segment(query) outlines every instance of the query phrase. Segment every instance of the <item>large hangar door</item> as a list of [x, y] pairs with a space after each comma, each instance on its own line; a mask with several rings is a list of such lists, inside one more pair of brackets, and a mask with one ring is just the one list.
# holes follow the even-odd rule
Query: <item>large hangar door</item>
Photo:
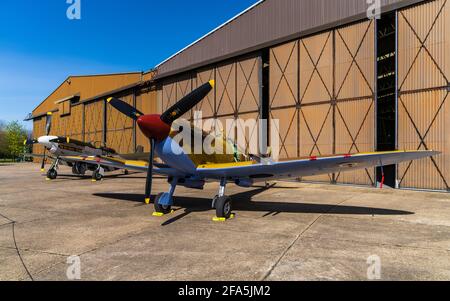
[[269, 104], [271, 109], [269, 115], [272, 120], [278, 120], [279, 122], [275, 129], [278, 135], [280, 142], [280, 159], [294, 158], [299, 156], [298, 121], [298, 107], [299, 103], [298, 90], [298, 40], [270, 49], [270, 67]]
[[399, 187], [406, 188], [449, 190], [450, 180], [450, 105], [449, 101], [450, 55], [450, 0], [436, 0], [398, 12], [398, 51], [399, 68], [398, 87], [399, 91], [398, 108], [398, 139], [399, 149], [407, 149], [434, 150], [443, 152], [443, 154], [434, 157], [401, 164], [398, 167], [398, 175]]
[[[375, 56], [374, 43], [375, 27], [373, 21], [366, 21], [339, 29], [326, 32], [275, 47], [270, 50], [270, 119], [279, 119], [279, 126], [276, 130], [280, 138], [280, 159], [294, 159], [298, 157], [323, 156], [337, 154], [374, 151], [375, 147], [374, 74]], [[375, 180], [374, 170], [369, 169], [361, 171], [306, 177], [301, 180], [373, 185]]]

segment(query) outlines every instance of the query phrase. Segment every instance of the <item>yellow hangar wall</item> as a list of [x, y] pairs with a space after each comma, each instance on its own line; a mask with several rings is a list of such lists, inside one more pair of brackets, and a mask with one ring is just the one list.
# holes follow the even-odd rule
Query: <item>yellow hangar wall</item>
[[[154, 77], [154, 71], [145, 74], [137, 73], [90, 76], [70, 77], [57, 89], [38, 107], [33, 112], [33, 135], [37, 137], [45, 135], [46, 113], [52, 111], [52, 126], [50, 134], [57, 136], [66, 136], [70, 138], [92, 143], [97, 146], [105, 145], [114, 149], [119, 153], [134, 153], [137, 146], [142, 145], [147, 152], [150, 144], [136, 128], [136, 124], [106, 105], [106, 99], [111, 96], [119, 97], [145, 113], [156, 113], [156, 91], [147, 83]], [[34, 153], [41, 153], [44, 149], [35, 145]]]

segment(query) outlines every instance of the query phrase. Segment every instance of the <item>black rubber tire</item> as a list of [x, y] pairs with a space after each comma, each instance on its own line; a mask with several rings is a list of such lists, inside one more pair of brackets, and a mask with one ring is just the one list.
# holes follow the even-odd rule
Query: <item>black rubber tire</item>
[[51, 179], [49, 180], [54, 180], [56, 179], [58, 175], [56, 170], [52, 168], [53, 169], [50, 169], [47, 173], [47, 178]]
[[129, 175], [129, 171], [125, 169], [124, 171], [124, 175]]
[[167, 214], [171, 213], [172, 210], [170, 205], [168, 206], [164, 206], [159, 204], [159, 199], [162, 197], [163, 193], [159, 193], [161, 194], [158, 194], [154, 201], [154, 206], [155, 212], [161, 213], [163, 214]]
[[212, 200], [212, 209], [216, 209], [216, 208], [217, 201], [219, 197], [217, 194]]
[[79, 175], [78, 169], [77, 169], [76, 165], [73, 165], [72, 168], [72, 174], [77, 175]]
[[232, 201], [230, 197], [226, 196], [221, 196], [223, 197], [218, 197], [215, 204], [216, 210], [216, 216], [219, 218], [224, 218], [228, 219], [231, 217], [232, 211]]
[[93, 179], [97, 181], [101, 181], [103, 179], [103, 175], [97, 171], [94, 171], [93, 175]]

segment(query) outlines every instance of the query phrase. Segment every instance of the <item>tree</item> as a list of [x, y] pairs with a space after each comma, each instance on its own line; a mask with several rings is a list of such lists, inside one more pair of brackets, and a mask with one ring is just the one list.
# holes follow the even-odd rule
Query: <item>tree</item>
[[24, 153], [25, 149], [24, 142], [27, 138], [27, 133], [23, 126], [17, 121], [14, 121], [9, 123], [6, 127], [6, 136], [7, 150], [10, 157], [15, 160]]

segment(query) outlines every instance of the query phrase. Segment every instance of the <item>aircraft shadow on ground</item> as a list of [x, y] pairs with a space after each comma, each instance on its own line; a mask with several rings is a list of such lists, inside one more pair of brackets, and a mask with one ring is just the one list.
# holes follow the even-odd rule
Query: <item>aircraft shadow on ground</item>
[[[263, 216], [276, 215], [280, 213], [300, 213], [323, 214], [338, 214], [361, 215], [411, 215], [415, 213], [407, 211], [367, 207], [351, 206], [327, 204], [294, 203], [282, 202], [252, 201], [253, 197], [271, 188], [259, 188], [236, 194], [231, 196], [233, 200], [233, 209], [239, 211], [262, 212], [269, 212]], [[183, 208], [185, 212], [162, 225], [173, 222], [182, 218], [192, 212], [202, 212], [211, 210], [211, 198], [200, 198], [177, 196], [174, 199], [174, 206]], [[107, 193], [96, 193], [94, 196], [111, 199], [141, 203], [144, 198], [143, 194]]]

